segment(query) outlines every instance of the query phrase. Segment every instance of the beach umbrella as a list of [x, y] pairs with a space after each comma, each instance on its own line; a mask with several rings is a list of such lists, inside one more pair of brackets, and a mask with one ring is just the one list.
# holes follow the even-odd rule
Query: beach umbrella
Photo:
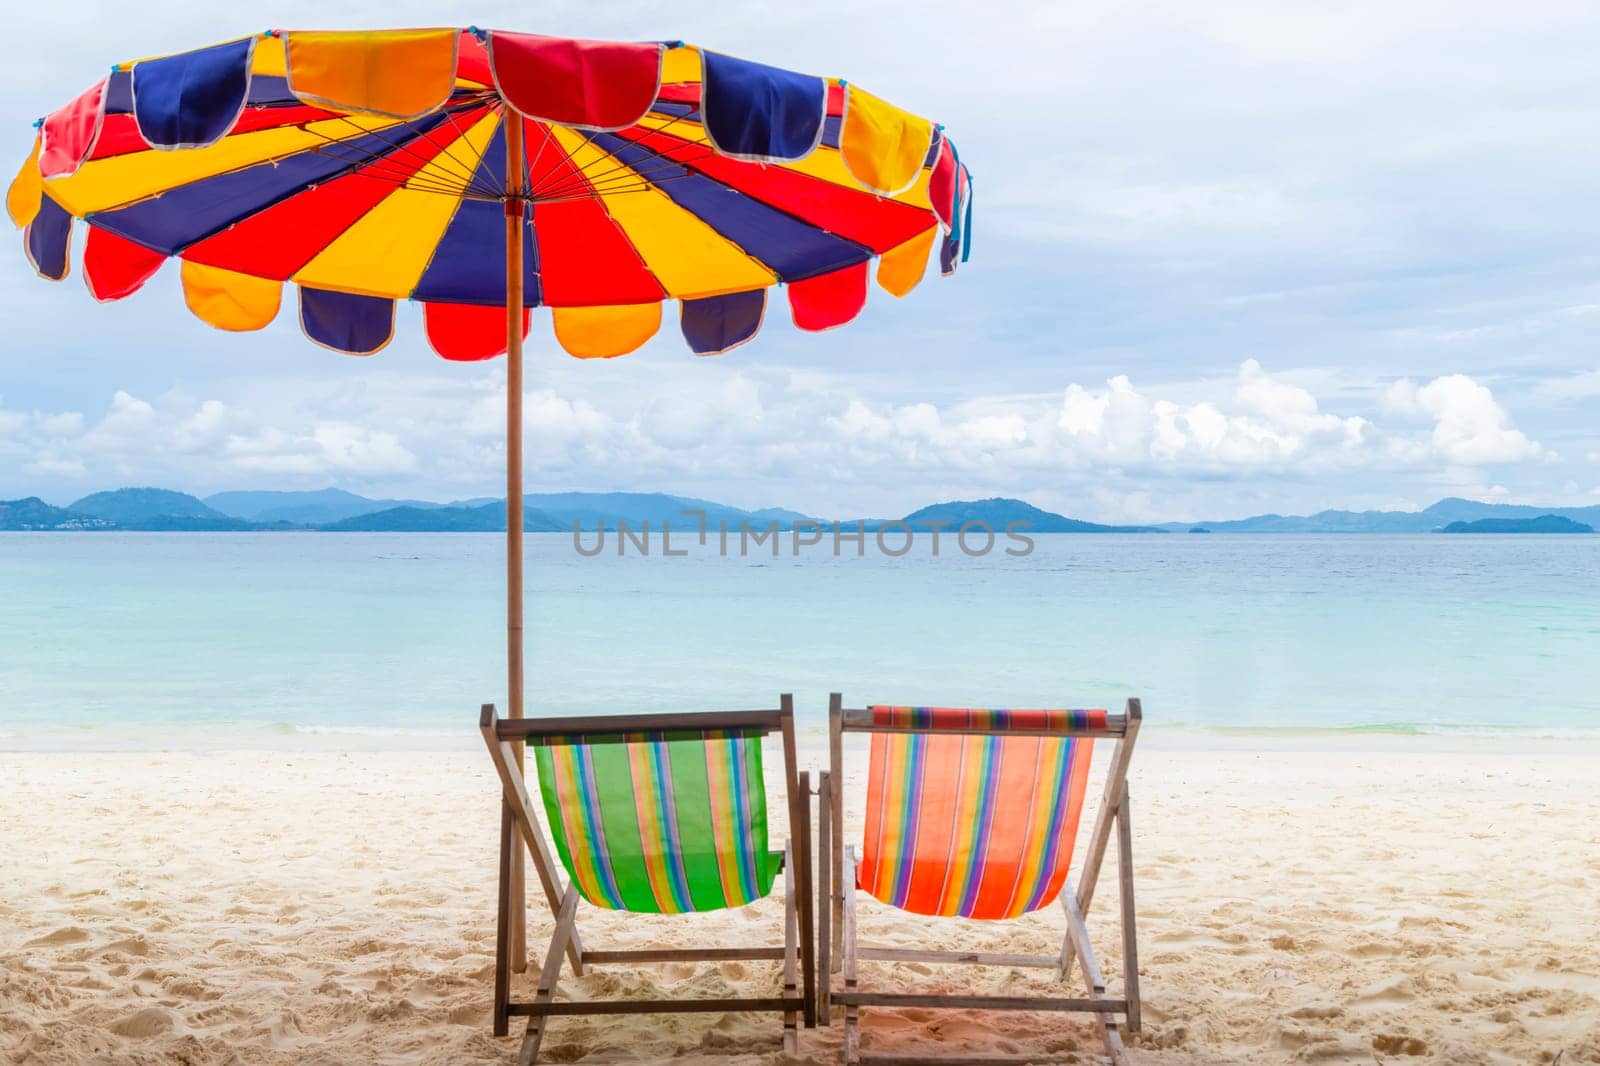
[[273, 30], [177, 54], [119, 63], [85, 92], [39, 121], [33, 149], [6, 196], [35, 271], [54, 281], [68, 276], [75, 219], [86, 223], [80, 272], [97, 301], [130, 296], [175, 256], [186, 306], [203, 321], [228, 332], [262, 329], [278, 315], [289, 284], [302, 331], [314, 342], [346, 354], [372, 355], [392, 340], [397, 299], [419, 302], [426, 341], [442, 358], [472, 362], [507, 354], [507, 671], [509, 715], [523, 715], [521, 398], [523, 345], [533, 307], [549, 307], [556, 343], [581, 359], [622, 356], [658, 332], [669, 300], [692, 352], [720, 354], [755, 337], [780, 286], [796, 327], [816, 332], [845, 324], [864, 308], [871, 276], [896, 297], [910, 292], [934, 258], [947, 275], [968, 255], [972, 179], [943, 128], [842, 79], [798, 73], [678, 42], [599, 42], [472, 28], [336, 31]]

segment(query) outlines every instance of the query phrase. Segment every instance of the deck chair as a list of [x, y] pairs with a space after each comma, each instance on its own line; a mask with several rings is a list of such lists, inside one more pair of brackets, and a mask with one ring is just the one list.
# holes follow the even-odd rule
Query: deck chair
[[[506, 1036], [512, 1016], [528, 1017], [518, 1064], [535, 1063], [551, 1017], [561, 1015], [768, 1011], [782, 1014], [785, 1050], [796, 1051], [798, 1020], [815, 1025], [809, 788], [809, 775], [797, 774], [792, 698], [784, 694], [779, 710], [589, 717], [501, 719], [485, 704], [479, 725], [503, 785], [494, 1006], [494, 1035]], [[650, 950], [591, 950], [580, 942], [575, 921], [580, 900], [602, 909], [667, 914], [740, 907], [767, 896], [780, 872], [786, 883], [784, 930], [779, 944]], [[783, 993], [760, 998], [558, 1001], [553, 997], [565, 961], [576, 976], [595, 965], [774, 959], [783, 963]], [[531, 1002], [511, 1000], [512, 916], [514, 849], [526, 845], [555, 917], [555, 928]], [[774, 730], [782, 735], [791, 838], [782, 852], [769, 851], [761, 738]], [[532, 749], [543, 808], [567, 882], [561, 886], [521, 768], [522, 745]]]
[[[1079, 1012], [1092, 1013], [1109, 1058], [1118, 1066], [1127, 1062], [1117, 1015], [1132, 1033], [1141, 1027], [1126, 772], [1142, 717], [1139, 700], [1130, 700], [1121, 716], [1098, 710], [994, 710], [876, 706], [849, 710], [837, 693], [830, 700], [830, 769], [819, 778], [819, 847], [826, 867], [819, 888], [821, 963], [820, 1018], [828, 1025], [832, 1006], [844, 1011], [844, 1062], [861, 1062], [859, 1009], [873, 1006]], [[855, 898], [858, 890], [901, 910], [918, 914], [996, 920], [1016, 917], [1060, 902], [1067, 927], [1059, 956], [899, 949], [858, 943]], [[1064, 982], [1078, 962], [1089, 994], [1082, 997], [976, 996], [862, 989], [858, 973], [859, 960], [1052, 968]], [[1085, 925], [1112, 830], [1118, 843], [1123, 992], [1110, 997]], [[862, 853], [843, 846], [842, 752], [845, 733], [870, 733], [871, 746]], [[1076, 890], [1067, 882], [1096, 740], [1116, 739], [1101, 801]], [[1039, 1061], [965, 1055], [951, 1061]], [[835, 966], [842, 970], [842, 988], [829, 974]]]

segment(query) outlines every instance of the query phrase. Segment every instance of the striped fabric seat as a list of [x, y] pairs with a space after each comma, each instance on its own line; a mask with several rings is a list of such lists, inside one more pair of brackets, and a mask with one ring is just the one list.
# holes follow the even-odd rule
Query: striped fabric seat
[[743, 906], [769, 894], [782, 857], [769, 851], [766, 799], [759, 737], [716, 732], [636, 734], [542, 739], [535, 749], [541, 793], [558, 854], [580, 895], [598, 907], [638, 912], [679, 913]]
[[[1066, 879], [1085, 796], [1093, 743], [1082, 738], [900, 733], [871, 735], [866, 822], [857, 887], [902, 910], [929, 915], [992, 919], [1010, 918], [1045, 907], [1056, 899]], [[872, 707], [876, 724], [908, 729], [937, 722], [942, 727], [995, 723], [998, 715], [1023, 728], [1104, 727], [1105, 711], [1020, 711]]]

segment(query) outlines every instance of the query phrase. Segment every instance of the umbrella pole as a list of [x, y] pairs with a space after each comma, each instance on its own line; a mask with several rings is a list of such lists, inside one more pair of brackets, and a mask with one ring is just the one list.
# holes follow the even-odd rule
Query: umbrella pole
[[[524, 718], [523, 539], [522, 403], [523, 399], [523, 242], [524, 210], [522, 180], [524, 165], [523, 122], [508, 107], [505, 120], [508, 199], [506, 203], [507, 416], [506, 461], [507, 549], [507, 650], [509, 718]], [[514, 847], [511, 874], [510, 950], [514, 970], [520, 973], [527, 969], [525, 861], [524, 847]], [[520, 770], [523, 762], [523, 747], [516, 750]]]

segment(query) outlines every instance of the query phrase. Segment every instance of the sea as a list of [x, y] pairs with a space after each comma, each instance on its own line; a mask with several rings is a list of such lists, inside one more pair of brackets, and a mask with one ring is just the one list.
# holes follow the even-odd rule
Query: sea
[[[598, 543], [595, 534], [529, 534], [526, 575], [528, 713], [575, 714], [768, 707], [793, 692], [803, 730], [821, 729], [831, 690], [851, 704], [1113, 707], [1141, 698], [1148, 737], [1174, 743], [1387, 743], [1415, 737], [1600, 742], [1600, 536], [1376, 535], [1052, 535], [967, 553], [947, 535], [936, 554], [925, 534], [909, 545], [822, 542], [796, 545], [789, 534], [754, 545], [674, 535], [669, 556], [655, 540]], [[460, 746], [474, 744], [480, 704], [505, 704], [504, 541], [494, 534], [0, 533], [0, 749]]]

